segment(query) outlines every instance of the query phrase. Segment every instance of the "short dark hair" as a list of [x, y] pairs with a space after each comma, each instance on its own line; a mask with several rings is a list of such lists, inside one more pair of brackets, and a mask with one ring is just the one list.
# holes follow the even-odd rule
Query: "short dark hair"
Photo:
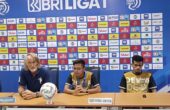
[[134, 61], [139, 62], [143, 62], [143, 57], [139, 55], [134, 55], [132, 58], [132, 63], [134, 63]]
[[85, 61], [82, 59], [78, 59], [73, 61], [73, 65], [78, 64], [82, 64], [83, 67], [85, 67]]

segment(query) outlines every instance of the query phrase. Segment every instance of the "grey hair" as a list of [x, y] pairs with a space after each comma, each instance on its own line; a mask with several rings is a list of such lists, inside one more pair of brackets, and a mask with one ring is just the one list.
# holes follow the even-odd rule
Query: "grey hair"
[[40, 60], [35, 53], [28, 53], [24, 61], [24, 68], [27, 72], [28, 69], [29, 71], [27, 63], [28, 57], [29, 56], [31, 56], [35, 62], [36, 61], [38, 64], [38, 68], [40, 68]]

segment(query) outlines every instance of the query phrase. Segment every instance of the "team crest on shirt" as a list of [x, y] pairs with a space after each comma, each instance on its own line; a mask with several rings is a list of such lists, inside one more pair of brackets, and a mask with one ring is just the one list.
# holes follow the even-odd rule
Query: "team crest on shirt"
[[40, 84], [42, 83], [42, 78], [41, 77], [38, 79]]

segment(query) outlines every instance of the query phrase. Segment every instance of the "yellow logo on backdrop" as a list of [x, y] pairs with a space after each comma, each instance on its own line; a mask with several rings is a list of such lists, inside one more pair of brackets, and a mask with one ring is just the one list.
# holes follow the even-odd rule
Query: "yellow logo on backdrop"
[[129, 21], [119, 21], [119, 26], [121, 27], [126, 26], [130, 26], [130, 25]]
[[48, 64], [53, 65], [54, 65], [58, 64], [58, 60], [48, 60]]
[[98, 22], [98, 26], [99, 28], [103, 27], [107, 28], [105, 27], [108, 27], [108, 22]]
[[86, 47], [78, 47], [78, 52], [88, 52], [88, 48]]
[[36, 41], [36, 39], [37, 41], [36, 36], [28, 36], [28, 41]]
[[5, 25], [0, 25], [0, 30], [7, 30], [7, 26]]
[[47, 41], [56, 41], [57, 39], [57, 37], [55, 36], [47, 36]]
[[109, 34], [109, 39], [119, 39], [119, 34]]
[[130, 38], [134, 39], [132, 38], [136, 39], [134, 38], [140, 38], [140, 33], [130, 33]]
[[26, 28], [26, 24], [18, 24], [17, 27], [18, 30], [25, 30]]
[[67, 48], [61, 47], [58, 48], [58, 53], [67, 53]]
[[66, 27], [66, 23], [57, 23], [57, 28], [61, 29], [65, 29]]
[[0, 48], [0, 54], [7, 54], [8, 52], [8, 48]]
[[36, 24], [38, 30], [39, 29], [46, 29], [46, 24]]
[[130, 46], [120, 46], [120, 50], [121, 52], [130, 51]]
[[96, 34], [92, 34], [94, 35], [88, 35], [88, 40], [98, 40], [98, 35]]
[[108, 47], [99, 47], [99, 52], [108, 52]]
[[16, 42], [17, 41], [17, 37], [15, 36], [8, 36], [8, 42]]
[[77, 35], [67, 35], [67, 39], [70, 40], [77, 40]]
[[18, 53], [27, 53], [27, 48], [18, 48]]

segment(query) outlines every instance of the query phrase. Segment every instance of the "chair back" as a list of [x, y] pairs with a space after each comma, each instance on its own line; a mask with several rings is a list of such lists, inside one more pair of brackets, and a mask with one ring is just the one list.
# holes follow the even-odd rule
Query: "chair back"
[[100, 85], [100, 67], [86, 67], [86, 71], [89, 71], [93, 73], [96, 79], [99, 83]]
[[57, 67], [48, 67], [50, 79], [51, 82], [55, 84], [58, 90], [58, 93], [60, 91], [59, 88], [59, 68]]

